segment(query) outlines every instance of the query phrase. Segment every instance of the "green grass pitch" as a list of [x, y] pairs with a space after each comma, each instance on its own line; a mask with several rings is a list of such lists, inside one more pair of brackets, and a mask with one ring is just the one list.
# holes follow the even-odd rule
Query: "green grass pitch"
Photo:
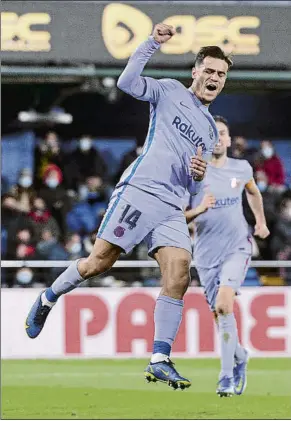
[[143, 378], [143, 370], [148, 361], [143, 360], [66, 360], [2, 361], [2, 419], [138, 419], [291, 419], [291, 359], [251, 359], [249, 366], [248, 386], [244, 395], [230, 398], [219, 398], [215, 393], [216, 384], [219, 368], [219, 361], [214, 359], [176, 360], [177, 367], [181, 374], [190, 378], [194, 384], [190, 389], [183, 391], [174, 391], [164, 384], [147, 384]]

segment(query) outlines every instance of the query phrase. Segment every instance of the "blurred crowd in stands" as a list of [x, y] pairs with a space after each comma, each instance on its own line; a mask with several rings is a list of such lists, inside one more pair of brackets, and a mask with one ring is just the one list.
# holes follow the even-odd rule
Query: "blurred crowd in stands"
[[[15, 185], [9, 186], [2, 176], [2, 260], [71, 260], [87, 256], [92, 249], [97, 231], [113, 189], [123, 171], [142, 153], [142, 147], [136, 147], [124, 156], [114, 176], [109, 176], [108, 165], [95, 147], [90, 136], [83, 136], [79, 139], [77, 148], [73, 152], [63, 153], [60, 140], [55, 132], [49, 132], [34, 149], [34, 172], [27, 168], [23, 168]], [[263, 139], [258, 149], [248, 146], [247, 140], [241, 136], [233, 139], [232, 148], [229, 155], [235, 158], [248, 160], [254, 170], [254, 177], [262, 194], [268, 226], [271, 232], [270, 237], [265, 240], [254, 239], [254, 252], [253, 259], [266, 260], [291, 260], [291, 190], [285, 178], [285, 170], [281, 159], [276, 152], [275, 143]], [[50, 285], [63, 268], [35, 269], [25, 267], [17, 269], [2, 269], [2, 284], [9, 287], [16, 286], [37, 286], [41, 284]], [[100, 281], [92, 280], [86, 284], [107, 286], [142, 285], [150, 286], [159, 285], [159, 272], [154, 269], [144, 269], [113, 270]], [[274, 280], [273, 284], [291, 284], [291, 268], [270, 273]], [[147, 259], [147, 249], [143, 243], [129, 255], [122, 257], [128, 260]], [[246, 218], [250, 226], [254, 226], [254, 219], [244, 197], [244, 209]], [[264, 284], [262, 273], [253, 269], [255, 273], [253, 284]], [[199, 282], [194, 268], [192, 272], [193, 286]]]

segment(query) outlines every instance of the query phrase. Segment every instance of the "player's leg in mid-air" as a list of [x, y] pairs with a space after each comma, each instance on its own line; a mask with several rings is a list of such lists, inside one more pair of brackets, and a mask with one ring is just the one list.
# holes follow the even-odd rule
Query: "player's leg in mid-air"
[[[151, 380], [165, 382], [174, 388], [184, 389], [192, 384], [189, 380], [179, 375], [169, 357], [172, 344], [177, 334], [182, 317], [183, 303], [183, 296], [189, 284], [189, 269], [191, 258], [191, 248], [188, 230], [183, 213], [152, 196], [128, 186], [124, 195], [113, 194], [107, 211], [101, 224], [93, 250], [89, 257], [72, 263], [55, 281], [52, 285], [39, 296], [30, 311], [26, 323], [26, 331], [29, 337], [36, 338], [42, 330], [49, 313], [60, 296], [71, 291], [80, 285], [84, 280], [101, 274], [110, 269], [122, 251], [128, 252], [146, 237], [149, 246], [160, 266], [163, 280], [163, 289], [157, 301], [155, 311], [155, 337], [151, 362], [148, 375]], [[146, 207], [144, 211], [140, 206]]]
[[205, 269], [198, 269], [201, 282], [204, 288], [206, 297], [211, 309], [215, 315], [218, 327], [220, 343], [221, 369], [216, 393], [220, 396], [231, 396], [234, 394], [242, 394], [246, 386], [246, 372], [248, 357], [248, 353], [239, 343], [236, 320], [234, 314], [234, 299], [245, 276], [250, 258], [248, 254], [236, 253], [231, 255], [221, 264], [215, 268]]
[[163, 222], [147, 235], [146, 240], [150, 255], [156, 259], [160, 267], [162, 278], [162, 289], [156, 303], [154, 317], [155, 325], [155, 329], [153, 349], [151, 360], [144, 373], [147, 381], [159, 381], [164, 382], [175, 389], [179, 388], [184, 389], [191, 386], [190, 380], [182, 376], [178, 373], [169, 357], [171, 352], [172, 345], [177, 335], [182, 318], [183, 308], [183, 297], [189, 285], [190, 281], [191, 245], [188, 230], [183, 213], [177, 210], [174, 215]]
[[[34, 338], [39, 335], [46, 321], [48, 315], [60, 296], [69, 292], [78, 287], [83, 281], [101, 274], [110, 269], [123, 251], [128, 252], [145, 237], [152, 227], [154, 219], [152, 214], [153, 210], [143, 213], [123, 197], [120, 196], [121, 189], [114, 191], [106, 213], [99, 229], [94, 247], [91, 253], [87, 258], [72, 262], [69, 266], [54, 282], [51, 287], [46, 289], [37, 299], [29, 313], [26, 322], [26, 332], [30, 338]], [[142, 203], [140, 200], [135, 203]]]
[[50, 288], [48, 288], [40, 294], [32, 307], [26, 319], [26, 333], [31, 338], [35, 338], [39, 335], [43, 328], [47, 318], [50, 312], [60, 296], [66, 294], [79, 286], [82, 282], [91, 277], [99, 275], [109, 270], [118, 258], [123, 249], [102, 239], [97, 238], [93, 249], [89, 257], [85, 259], [81, 259], [77, 261], [73, 261], [69, 266], [54, 282]]

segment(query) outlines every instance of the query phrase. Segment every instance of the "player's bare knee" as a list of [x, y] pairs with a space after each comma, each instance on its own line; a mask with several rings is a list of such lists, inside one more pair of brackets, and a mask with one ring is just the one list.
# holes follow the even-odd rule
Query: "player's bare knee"
[[215, 307], [215, 311], [217, 315], [224, 315], [229, 314], [233, 312], [233, 301], [232, 297], [230, 300], [228, 297], [220, 297], [217, 301]]
[[187, 290], [188, 287], [190, 282], [190, 277], [189, 275], [185, 275], [179, 278], [169, 277], [171, 278], [164, 279], [163, 291], [163, 295], [165, 295], [178, 299], [182, 299]]
[[82, 259], [79, 263], [78, 268], [81, 275], [84, 279], [99, 275], [109, 270], [113, 265], [120, 255], [121, 249], [118, 248], [112, 245], [102, 243], [103, 240], [96, 242], [92, 251], [90, 255], [86, 259]]
[[87, 279], [100, 274], [110, 269], [110, 266], [108, 265], [103, 261], [90, 255], [90, 256], [84, 259], [81, 259], [78, 264], [78, 270], [83, 279]]
[[190, 283], [189, 262], [187, 259], [177, 259], [169, 265], [167, 270], [163, 274], [163, 293], [172, 297], [173, 298], [182, 299]]
[[221, 314], [228, 314], [233, 312], [233, 308], [234, 296], [235, 294], [232, 288], [228, 286], [221, 286], [218, 292], [216, 300], [215, 310], [218, 315]]

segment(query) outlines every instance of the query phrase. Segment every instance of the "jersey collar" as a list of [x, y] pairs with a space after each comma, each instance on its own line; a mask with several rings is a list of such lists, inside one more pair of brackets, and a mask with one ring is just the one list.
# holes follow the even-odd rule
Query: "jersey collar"
[[202, 103], [195, 94], [191, 88], [190, 86], [188, 89], [188, 91], [191, 93], [193, 101], [194, 101], [195, 105], [204, 110], [205, 111], [209, 112], [208, 107], [206, 105], [202, 104]]

